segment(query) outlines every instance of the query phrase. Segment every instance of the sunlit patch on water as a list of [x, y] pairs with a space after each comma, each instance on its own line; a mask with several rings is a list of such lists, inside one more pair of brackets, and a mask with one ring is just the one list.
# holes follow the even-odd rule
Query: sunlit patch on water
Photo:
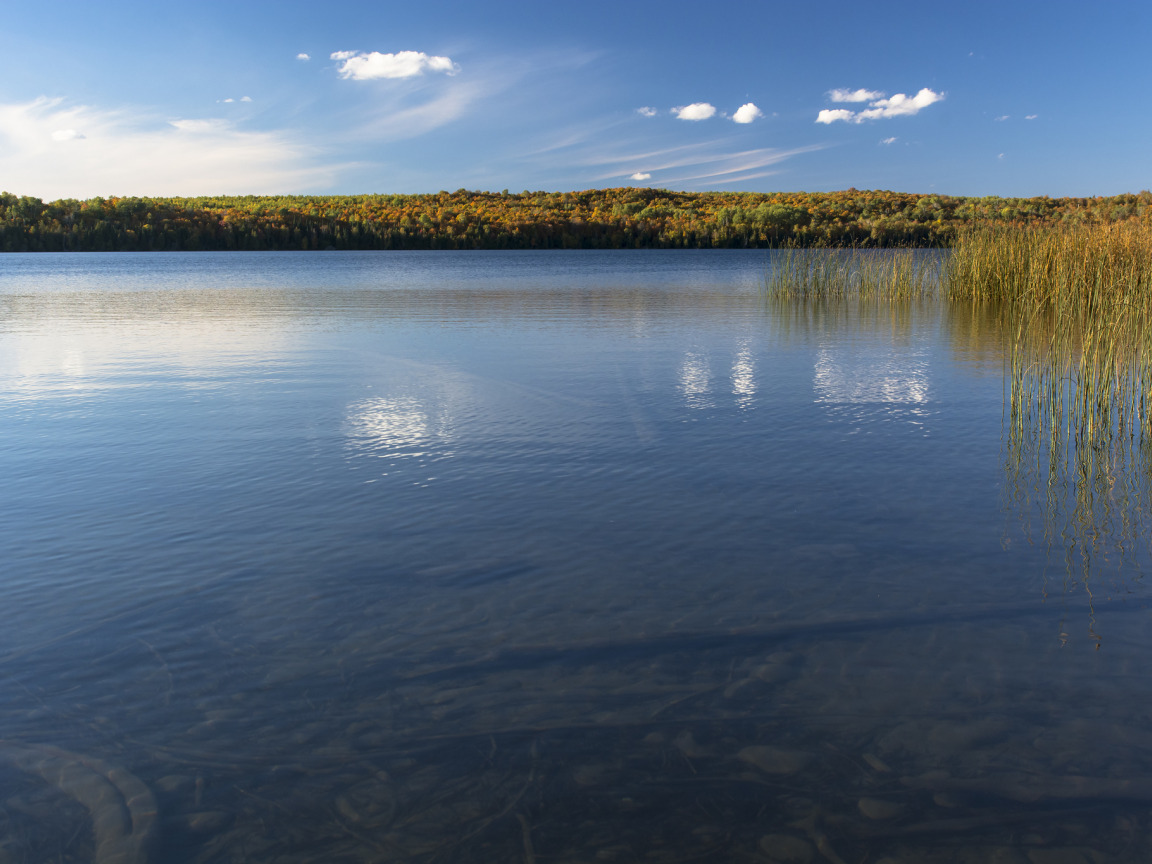
[[415, 399], [391, 399], [382, 397], [358, 401], [348, 407], [347, 432], [351, 444], [360, 452], [385, 458], [424, 457], [435, 435], [431, 419]]

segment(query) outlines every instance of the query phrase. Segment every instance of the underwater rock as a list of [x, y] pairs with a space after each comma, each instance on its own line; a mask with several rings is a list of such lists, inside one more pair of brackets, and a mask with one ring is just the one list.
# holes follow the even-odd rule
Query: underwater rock
[[216, 833], [224, 828], [231, 822], [232, 816], [228, 813], [220, 811], [203, 811], [190, 814], [184, 820], [187, 828], [192, 832], [198, 834]]
[[963, 801], [957, 796], [951, 793], [945, 792], [938, 792], [933, 795], [933, 802], [939, 807], [951, 809], [959, 807], [963, 805]]
[[706, 757], [710, 754], [695, 741], [693, 734], [690, 730], [684, 730], [678, 735], [674, 741], [675, 746], [686, 756], [693, 759]]
[[1023, 853], [1013, 847], [999, 847], [992, 850], [987, 859], [987, 864], [1029, 864]]
[[1088, 858], [1076, 849], [1060, 848], [1052, 849], [1037, 849], [1029, 850], [1027, 858], [1032, 864], [1089, 864]]
[[868, 818], [874, 820], [887, 820], [896, 818], [904, 813], [906, 808], [903, 804], [879, 799], [865, 797], [860, 799], [857, 804], [859, 811]]
[[811, 844], [805, 840], [791, 835], [779, 834], [770, 834], [760, 838], [759, 847], [761, 851], [775, 862], [782, 864], [807, 864], [814, 858], [814, 850]]
[[739, 759], [758, 768], [766, 773], [774, 775], [789, 775], [797, 773], [805, 768], [811, 761], [811, 755], [806, 752], [765, 745], [754, 745], [742, 749], [738, 754]]
[[577, 786], [586, 788], [600, 785], [608, 775], [608, 771], [606, 767], [602, 765], [583, 765], [572, 768], [572, 777]]
[[766, 658], [764, 663], [753, 670], [753, 677], [763, 682], [770, 683], [777, 683], [793, 675], [796, 662], [796, 655], [790, 652], [781, 651], [773, 653]]
[[174, 793], [192, 786], [193, 782], [193, 778], [187, 775], [167, 775], [158, 779], [154, 786], [159, 790], [166, 793]]
[[926, 742], [929, 746], [931, 752], [939, 754], [965, 753], [1004, 741], [1016, 729], [1011, 720], [997, 716], [992, 716], [973, 721], [940, 720], [929, 727]]
[[90, 815], [95, 844], [94, 864], [142, 864], [146, 859], [157, 819], [156, 803], [150, 791], [139, 779], [124, 769], [99, 759], [65, 751], [48, 745], [25, 745], [0, 740], [0, 761], [8, 762], [26, 773], [38, 775], [45, 781], [86, 808]]

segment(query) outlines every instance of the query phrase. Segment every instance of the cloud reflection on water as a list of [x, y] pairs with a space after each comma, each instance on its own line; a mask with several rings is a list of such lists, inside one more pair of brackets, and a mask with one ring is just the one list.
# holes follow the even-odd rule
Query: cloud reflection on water
[[710, 381], [711, 375], [709, 359], [706, 354], [698, 352], [688, 352], [682, 360], [678, 372], [679, 388], [688, 406], [694, 408], [708, 408], [713, 404], [710, 394]]
[[347, 422], [347, 433], [349, 438], [359, 450], [373, 455], [393, 457], [419, 457], [427, 455], [427, 449], [433, 438], [429, 417], [417, 401], [410, 398], [393, 399], [385, 398], [372, 398], [353, 403], [349, 408]]
[[732, 391], [741, 407], [750, 407], [757, 391], [755, 376], [756, 369], [754, 355], [746, 342], [741, 348], [733, 361], [731, 372]]
[[0, 348], [0, 396], [28, 403], [86, 393], [101, 394], [109, 391], [170, 385], [186, 389], [219, 389], [239, 379], [277, 373], [289, 360], [288, 334], [269, 328], [240, 324], [225, 327], [214, 321], [162, 321], [138, 320], [99, 325], [73, 323], [47, 318], [26, 331], [6, 334]]
[[815, 403], [824, 405], [856, 434], [875, 421], [899, 421], [918, 428], [925, 435], [928, 431], [927, 425], [934, 412], [927, 407], [931, 400], [931, 371], [926, 352], [902, 346], [878, 344], [864, 349], [843, 345], [820, 347], [816, 353], [813, 376]]
[[438, 410], [411, 396], [373, 397], [352, 402], [347, 408], [344, 425], [345, 442], [353, 458], [364, 457], [386, 460], [386, 469], [367, 482], [373, 482], [378, 476], [386, 476], [402, 462], [419, 468], [418, 485], [425, 485], [435, 477], [426, 476], [427, 463], [451, 456], [450, 444], [455, 436], [450, 412], [444, 405]]
[[738, 344], [737, 350], [732, 357], [727, 388], [721, 380], [713, 381], [712, 368], [712, 359], [708, 353], [699, 351], [689, 351], [684, 354], [677, 368], [677, 388], [688, 408], [703, 409], [715, 407], [716, 397], [729, 388], [738, 408], [752, 408], [758, 392], [756, 355], [748, 339], [744, 338]]
[[838, 403], [879, 403], [922, 404], [929, 400], [929, 369], [927, 358], [919, 352], [906, 352], [894, 350], [851, 351], [821, 347], [817, 353], [814, 371], [814, 386], [817, 402]]

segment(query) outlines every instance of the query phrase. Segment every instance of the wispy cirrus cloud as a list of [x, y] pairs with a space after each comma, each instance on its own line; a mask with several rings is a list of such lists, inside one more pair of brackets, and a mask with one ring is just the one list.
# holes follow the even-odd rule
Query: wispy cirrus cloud
[[343, 165], [318, 165], [317, 152], [286, 131], [246, 131], [218, 118], [184, 118], [173, 120], [140, 111], [102, 109], [80, 105], [67, 105], [63, 99], [42, 97], [30, 102], [0, 104], [0, 176], [9, 177], [12, 192], [46, 198], [128, 195], [195, 195], [249, 192], [255, 194], [321, 190], [332, 185]]
[[[871, 100], [867, 109], [859, 111], [852, 111], [848, 109], [824, 109], [819, 112], [815, 122], [825, 124], [839, 122], [863, 123], [865, 121], [915, 115], [923, 109], [944, 99], [944, 94], [935, 92], [928, 88], [923, 88], [911, 97], [899, 92], [888, 98], [879, 98]], [[852, 95], [869, 91], [852, 91]], [[834, 93], [843, 91], [830, 91]]]
[[724, 149], [726, 142], [719, 140], [668, 148], [630, 153], [615, 151], [604, 152], [584, 157], [582, 163], [590, 167], [617, 166], [612, 170], [594, 175], [589, 179], [598, 182], [628, 174], [631, 166], [643, 166], [638, 172], [649, 176], [660, 174], [660, 184], [689, 183], [706, 180], [712, 185], [740, 182], [776, 173], [767, 169], [798, 155], [823, 149], [825, 145], [811, 145], [784, 150], [772, 148], [731, 151]]
[[[343, 108], [331, 118], [332, 129], [339, 129], [339, 143], [376, 149], [379, 143], [408, 141], [439, 131], [444, 142], [463, 140], [467, 155], [451, 157], [451, 164], [430, 162], [422, 152], [411, 157], [421, 165], [410, 173], [424, 178], [429, 187], [441, 188], [446, 174], [454, 178], [453, 183], [497, 183], [504, 186], [526, 181], [524, 161], [540, 156], [540, 148], [534, 146], [542, 134], [562, 138], [551, 145], [557, 151], [594, 133], [602, 124], [586, 118], [563, 134], [571, 105], [550, 97], [574, 75], [595, 61], [596, 54], [550, 51], [493, 59], [469, 60], [466, 75], [425, 77], [405, 86], [372, 88], [365, 98]], [[491, 179], [499, 171], [512, 178]], [[612, 122], [623, 124], [628, 122], [617, 115]], [[507, 144], [509, 135], [517, 144]]]
[[342, 135], [351, 140], [394, 141], [416, 138], [465, 118], [482, 119], [489, 123], [500, 117], [504, 121], [511, 115], [525, 116], [527, 105], [518, 105], [517, 101], [531, 100], [526, 85], [533, 74], [540, 75], [540, 69], [524, 63], [499, 63], [470, 68], [467, 75], [429, 79], [418, 88], [385, 88], [373, 93], [371, 101], [345, 114]]
[[717, 113], [717, 109], [709, 103], [705, 102], [700, 102], [672, 108], [672, 112], [678, 119], [692, 121], [698, 121], [708, 119], [712, 117]]
[[337, 72], [341, 78], [354, 80], [399, 79], [416, 77], [428, 72], [438, 72], [454, 76], [460, 69], [450, 58], [443, 56], [431, 56], [423, 52], [411, 51], [402, 51], [394, 53], [343, 51], [337, 51], [330, 54], [330, 59], [338, 61]]
[[370, 138], [377, 141], [395, 141], [418, 137], [455, 121], [478, 108], [491, 93], [489, 89], [475, 80], [447, 89], [428, 100], [417, 104], [408, 104], [402, 101], [375, 106], [373, 112], [367, 119], [359, 115], [355, 124], [350, 123], [346, 133], [351, 138]]

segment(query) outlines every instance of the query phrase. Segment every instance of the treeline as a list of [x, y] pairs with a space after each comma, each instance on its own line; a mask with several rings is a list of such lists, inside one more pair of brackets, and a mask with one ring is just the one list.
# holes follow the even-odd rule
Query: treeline
[[949, 245], [961, 228], [988, 225], [1045, 226], [1110, 223], [1133, 220], [1152, 222], [1152, 192], [1093, 198], [978, 198], [855, 190], [826, 193], [691, 193], [631, 187], [566, 193], [457, 191], [423, 195], [271, 196], [67, 199], [46, 203], [37, 198], [0, 193], [0, 251], [50, 251], [649, 248], [747, 248], [789, 246], [932, 247]]

